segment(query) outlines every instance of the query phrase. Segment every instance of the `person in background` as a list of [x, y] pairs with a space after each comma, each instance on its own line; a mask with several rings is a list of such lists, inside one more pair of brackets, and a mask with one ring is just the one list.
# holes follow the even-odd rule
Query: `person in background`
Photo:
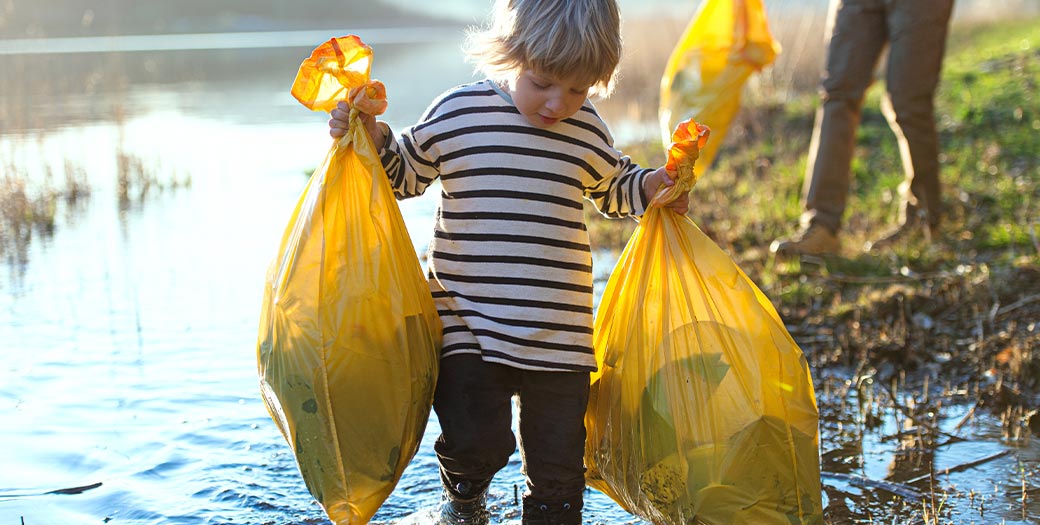
[[[585, 418], [591, 372], [597, 368], [592, 344], [593, 308], [592, 256], [582, 205], [586, 198], [609, 217], [640, 216], [657, 190], [675, 183], [665, 168], [642, 168], [614, 147], [611, 134], [588, 97], [610, 93], [621, 54], [620, 17], [615, 0], [497, 0], [489, 28], [471, 34], [466, 51], [487, 79], [448, 90], [433, 102], [418, 123], [397, 135], [371, 115], [360, 115], [379, 152], [398, 199], [420, 195], [438, 179], [441, 193], [429, 255], [429, 283], [443, 323], [444, 340], [434, 406], [442, 431], [435, 444], [445, 494], [438, 524], [487, 524], [486, 496], [493, 476], [506, 465], [517, 444], [512, 429], [512, 402], [519, 407], [520, 447], [527, 487], [523, 500], [522, 524], [580, 525], [583, 517]], [[348, 129], [351, 104], [343, 103], [331, 112], [330, 135], [340, 138]], [[679, 214], [687, 211], [688, 195], [667, 206]]]
[[913, 236], [929, 241], [937, 233], [940, 222], [939, 146], [934, 114], [934, 96], [940, 76], [953, 0], [832, 0], [828, 21], [827, 38], [829, 42], [822, 84], [822, 106], [818, 109], [811, 141], [803, 193], [802, 230], [791, 238], [774, 241], [770, 250], [780, 256], [837, 254], [840, 250], [839, 234], [850, 187], [850, 166], [865, 92], [872, 83], [878, 61], [887, 45], [886, 92], [882, 100], [882, 110], [898, 141], [905, 177], [900, 187], [901, 204], [898, 227], [864, 247], [871, 251], [884, 249]]

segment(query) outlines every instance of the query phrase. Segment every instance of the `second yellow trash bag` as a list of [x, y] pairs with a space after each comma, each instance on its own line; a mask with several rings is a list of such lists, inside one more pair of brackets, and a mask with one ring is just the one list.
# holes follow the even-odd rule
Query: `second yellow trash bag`
[[[293, 213], [267, 277], [258, 340], [258, 364], [262, 396], [273, 420], [292, 449], [307, 487], [336, 525], [367, 524], [394, 488], [417, 449], [428, 419], [438, 370], [441, 326], [428, 286], [376, 150], [356, 115], [352, 115], [348, 134], [332, 145], [322, 165], [313, 173]], [[368, 85], [371, 50], [355, 37], [335, 38], [317, 48], [301, 67], [291, 93], [310, 109], [328, 110], [352, 88]]]
[[762, 0], [704, 0], [669, 57], [662, 79], [659, 117], [663, 142], [667, 145], [672, 130], [679, 121], [692, 118], [712, 129], [713, 139], [700, 154], [699, 165], [708, 170], [724, 139], [728, 128], [739, 108], [743, 86], [750, 75], [773, 62], [780, 50], [779, 43], [774, 40], [770, 32]]
[[688, 218], [659, 206], [692, 186], [694, 162], [708, 130], [693, 122], [680, 125], [674, 137], [683, 141], [671, 148], [668, 161], [681, 174], [673, 190], [662, 190], [645, 213], [610, 276], [596, 314], [593, 339], [599, 369], [593, 375], [586, 424], [586, 459], [588, 484], [611, 497], [626, 510], [658, 525], [816, 525], [822, 523], [817, 407], [807, 362], [770, 302], [736, 264]]

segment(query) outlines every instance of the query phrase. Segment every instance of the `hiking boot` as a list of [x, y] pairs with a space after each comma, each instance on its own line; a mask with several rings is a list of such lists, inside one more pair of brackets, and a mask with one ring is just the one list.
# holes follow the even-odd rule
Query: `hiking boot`
[[836, 234], [824, 226], [811, 223], [808, 227], [789, 239], [775, 240], [770, 247], [770, 251], [781, 257], [788, 257], [802, 255], [814, 255], [837, 254], [840, 250], [840, 241]]
[[546, 503], [533, 500], [525, 497], [523, 503], [522, 525], [581, 525], [583, 501], [579, 498], [573, 502]]
[[[436, 525], [488, 525], [490, 515], [486, 508], [487, 489], [485, 488], [475, 495], [467, 498], [461, 497], [453, 491], [445, 489], [443, 493], [444, 502], [441, 508], [440, 515]], [[471, 486], [469, 482], [460, 483], [459, 492], [467, 495]]]
[[877, 253], [882, 251], [891, 249], [897, 246], [906, 246], [919, 243], [930, 244], [936, 228], [923, 221], [909, 221], [901, 224], [888, 232], [878, 239], [873, 241], [866, 242], [864, 246], [864, 251], [873, 253]]

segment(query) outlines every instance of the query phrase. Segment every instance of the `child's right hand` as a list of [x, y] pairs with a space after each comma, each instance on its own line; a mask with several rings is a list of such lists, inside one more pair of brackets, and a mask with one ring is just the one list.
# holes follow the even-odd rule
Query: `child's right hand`
[[385, 141], [386, 135], [382, 127], [378, 123], [375, 116], [384, 112], [387, 107], [385, 88], [381, 82], [374, 80], [365, 85], [351, 89], [346, 100], [338, 102], [336, 107], [330, 113], [331, 118], [329, 121], [330, 135], [335, 138], [343, 137], [349, 129], [351, 109], [356, 107], [360, 119], [375, 144], [381, 146]]
[[330, 135], [334, 138], [338, 138], [344, 136], [347, 132], [349, 128], [350, 104], [346, 101], [340, 101], [334, 109], [330, 113], [331, 118], [328, 122], [330, 129]]

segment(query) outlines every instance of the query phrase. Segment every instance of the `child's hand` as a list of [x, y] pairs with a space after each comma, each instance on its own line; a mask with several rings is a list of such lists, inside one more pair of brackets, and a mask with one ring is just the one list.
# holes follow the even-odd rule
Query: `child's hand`
[[[643, 186], [644, 191], [647, 196], [652, 199], [662, 187], [670, 187], [674, 185], [676, 174], [668, 171], [665, 167], [661, 167], [644, 179]], [[684, 193], [672, 201], [663, 205], [663, 207], [681, 214], [686, 214], [689, 210], [689, 193]]]
[[385, 88], [381, 82], [371, 80], [368, 84], [351, 89], [346, 100], [338, 102], [336, 107], [330, 113], [331, 118], [329, 121], [330, 135], [336, 139], [346, 134], [349, 129], [349, 121], [352, 108], [358, 110], [358, 115], [373, 141], [378, 147], [385, 143], [386, 135], [383, 129], [378, 123], [375, 116], [384, 112], [387, 107]]
[[[350, 104], [346, 101], [340, 101], [337, 105], [330, 113], [331, 118], [328, 122], [330, 129], [329, 133], [334, 138], [339, 138], [345, 135], [349, 129], [349, 124], [351, 109]], [[363, 125], [364, 125], [377, 149], [380, 149], [386, 140], [386, 133], [382, 126], [379, 125], [374, 115], [358, 111], [358, 115]]]
[[330, 128], [330, 135], [335, 138], [343, 137], [349, 129], [349, 124], [350, 106], [348, 102], [344, 101], [340, 101], [334, 109], [330, 113], [331, 118], [328, 123]]

